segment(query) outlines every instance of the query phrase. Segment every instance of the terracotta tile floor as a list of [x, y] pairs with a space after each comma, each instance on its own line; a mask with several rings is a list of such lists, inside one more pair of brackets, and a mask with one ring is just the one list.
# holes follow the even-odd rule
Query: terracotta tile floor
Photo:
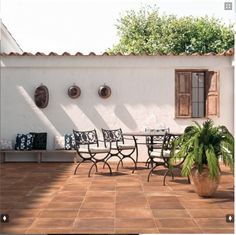
[[223, 167], [221, 181], [218, 191], [212, 198], [200, 198], [194, 192], [192, 186], [188, 184], [185, 178], [177, 176], [173, 182], [168, 176], [167, 185], [162, 187], [163, 169], [158, 170], [158, 174], [153, 175], [149, 183], [146, 181], [148, 172], [143, 163], [139, 163], [139, 168], [133, 175], [131, 166], [127, 162], [125, 167], [116, 172], [116, 164], [111, 164], [114, 171], [113, 177], [107, 174], [107, 170], [100, 167], [98, 174], [93, 174], [91, 178], [86, 177], [90, 164], [84, 164], [78, 170], [77, 175], [73, 175], [74, 164], [68, 163], [6, 163], [1, 165], [1, 176], [0, 180], [1, 186], [1, 213], [8, 213], [10, 217], [10, 222], [1, 226], [1, 233], [68, 233], [168, 233], [234, 233], [233, 224], [225, 223], [225, 215], [234, 212], [234, 178], [227, 168]]

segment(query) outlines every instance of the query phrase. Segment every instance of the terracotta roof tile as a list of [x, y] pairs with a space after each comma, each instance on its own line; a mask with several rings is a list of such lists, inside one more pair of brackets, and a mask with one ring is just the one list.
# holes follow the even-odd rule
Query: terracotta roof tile
[[91, 56], [95, 56], [97, 55], [93, 52], [91, 52], [87, 55]]
[[70, 53], [66, 52], [65, 52], [61, 55], [64, 56], [70, 56]]
[[5, 55], [14, 56], [22, 55], [22, 54], [15, 52], [10, 52], [9, 54], [5, 53], [4, 52]]
[[33, 56], [33, 54], [28, 52], [23, 52], [23, 54], [21, 55], [26, 56]]
[[78, 52], [74, 55], [77, 56], [83, 56], [83, 53], [79, 52]]
[[[118, 56], [122, 56], [125, 55], [120, 52], [119, 52], [114, 55]], [[131, 54], [130, 52], [129, 56]], [[135, 55], [134, 52], [133, 55]]]
[[47, 55], [41, 52], [38, 52], [34, 54], [37, 56], [45, 56]]
[[47, 55], [50, 56], [58, 56], [60, 55], [54, 52], [51, 52]]
[[42, 52], [37, 52], [33, 54], [28, 52], [18, 53], [14, 52], [6, 53], [0, 53], [0, 55], [5, 56], [233, 56], [234, 54], [234, 48], [232, 48], [228, 50], [221, 53], [217, 53], [217, 54], [212, 52], [203, 54], [201, 53], [195, 53], [191, 54], [185, 53], [185, 52], [178, 55], [176, 54], [171, 53], [165, 54], [159, 53], [151, 55], [149, 55], [146, 53], [142, 53], [138, 54], [134, 53], [124, 54], [120, 52], [116, 53], [112, 54], [114, 53], [108, 54], [110, 53], [105, 52], [101, 54], [97, 54], [93, 52], [91, 52], [88, 54], [84, 55], [83, 53], [79, 52], [78, 52], [74, 54], [70, 54], [69, 52], [65, 52], [61, 54], [59, 54], [55, 52], [51, 52], [47, 54], [46, 54]]
[[109, 56], [109, 53], [105, 52], [101, 55], [104, 56]]
[[229, 50], [225, 52], [226, 54], [227, 55], [232, 56], [230, 55], [234, 55], [234, 48], [230, 48]]

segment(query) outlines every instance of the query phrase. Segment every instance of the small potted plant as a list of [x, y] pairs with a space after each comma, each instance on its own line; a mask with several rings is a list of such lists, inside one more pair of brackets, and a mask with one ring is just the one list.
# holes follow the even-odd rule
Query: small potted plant
[[181, 172], [183, 176], [189, 176], [190, 174], [195, 190], [199, 196], [208, 197], [212, 196], [217, 189], [218, 185], [219, 185], [220, 175], [219, 158], [222, 158], [224, 165], [229, 166], [233, 172], [234, 164], [234, 138], [225, 126], [215, 126], [212, 120], [209, 119], [201, 125], [196, 122], [193, 122], [196, 124], [186, 127], [183, 135], [174, 143], [174, 149], [178, 146], [179, 150], [173, 157], [170, 162], [173, 163], [178, 159], [185, 157], [185, 160], [182, 166], [182, 172]]

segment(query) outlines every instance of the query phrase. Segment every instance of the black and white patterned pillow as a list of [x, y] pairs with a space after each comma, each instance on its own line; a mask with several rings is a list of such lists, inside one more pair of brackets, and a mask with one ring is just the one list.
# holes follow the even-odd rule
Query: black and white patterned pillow
[[65, 134], [65, 150], [70, 150], [75, 149], [75, 141], [74, 134]]
[[35, 150], [46, 150], [47, 140], [47, 133], [38, 133], [30, 132], [30, 133], [33, 137], [33, 144], [32, 149]]
[[16, 141], [15, 149], [18, 150], [32, 150], [33, 138], [34, 137], [30, 134], [17, 134]]

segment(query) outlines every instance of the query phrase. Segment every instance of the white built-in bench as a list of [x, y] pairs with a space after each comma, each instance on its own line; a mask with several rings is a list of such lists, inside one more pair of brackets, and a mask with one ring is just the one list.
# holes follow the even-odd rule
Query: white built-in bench
[[27, 151], [15, 150], [0, 150], [0, 155], [1, 163], [4, 163], [6, 158], [6, 154], [8, 153], [21, 154], [26, 154], [30, 153], [37, 154], [38, 159], [38, 163], [41, 163], [42, 161], [42, 156], [45, 155], [54, 153], [58, 154], [62, 153], [67, 154], [67, 153], [74, 154], [74, 161], [76, 164], [77, 160], [77, 151], [75, 150], [31, 150]]

